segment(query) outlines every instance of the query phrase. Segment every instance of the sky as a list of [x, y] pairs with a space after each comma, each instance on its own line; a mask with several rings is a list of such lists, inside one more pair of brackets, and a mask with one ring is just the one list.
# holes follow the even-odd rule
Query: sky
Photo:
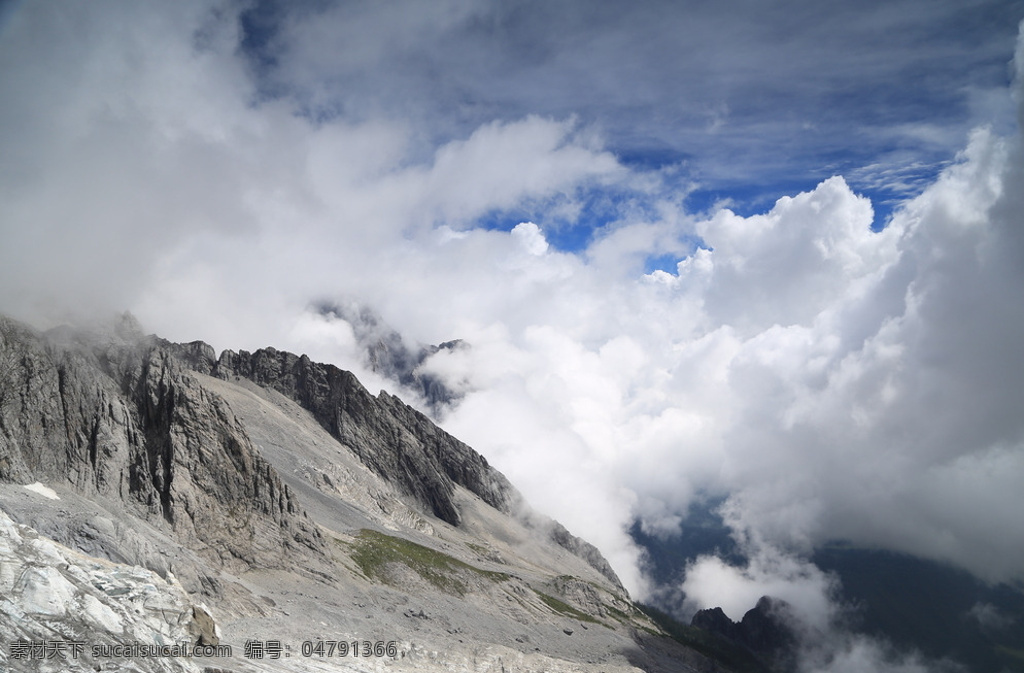
[[[709, 556], [696, 560], [681, 582], [694, 607], [722, 606], [736, 620], [765, 592], [789, 599], [810, 624], [837, 620], [834, 582], [805, 560], [814, 546], [835, 538], [955, 564], [988, 581], [1024, 581], [1024, 357], [1024, 202], [1021, 123], [1023, 2], [909, 0], [857, 3], [487, 1], [287, 2], [191, 0], [177, 3], [6, 1], [0, 9], [0, 311], [44, 327], [130, 309], [147, 329], [174, 340], [204, 339], [220, 350], [276, 346], [355, 370], [368, 385], [416, 398], [369, 372], [358, 329], [318, 305], [369, 308], [413, 346], [462, 338], [470, 347], [441, 351], [421, 365], [463, 396], [439, 421], [507, 474], [533, 504], [600, 547], [636, 597], [654, 592], [628, 528], [638, 519], [649, 532], [671, 536], [692, 503], [713, 499], [752, 562], [738, 569]], [[832, 656], [808, 665], [816, 670], [925, 670], [926, 662], [886, 656], [877, 644], [836, 634]]]

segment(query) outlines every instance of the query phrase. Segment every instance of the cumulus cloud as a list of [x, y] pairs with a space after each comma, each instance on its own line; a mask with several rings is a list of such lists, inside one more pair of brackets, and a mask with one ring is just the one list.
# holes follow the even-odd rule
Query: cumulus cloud
[[827, 625], [839, 618], [833, 601], [836, 590], [835, 579], [813, 566], [766, 544], [747, 545], [752, 556], [746, 568], [731, 566], [712, 556], [702, 556], [690, 564], [686, 571], [686, 578], [683, 586], [687, 599], [701, 607], [713, 605], [720, 607], [734, 621], [739, 622], [743, 616], [765, 594], [786, 601], [793, 609], [797, 617], [806, 624]]
[[[347, 16], [289, 15], [276, 35], [265, 36], [279, 65], [258, 64], [242, 47], [245, 17], [234, 3], [192, 3], [185, 8], [28, 5], [9, 16], [0, 48], [0, 252], [0, 309], [44, 324], [74, 313], [131, 308], [149, 328], [169, 338], [251, 349], [271, 344], [354, 369], [374, 386], [394, 386], [367, 371], [354, 325], [316, 311], [317, 302], [351, 302], [370, 307], [413, 343], [463, 338], [470, 347], [440, 351], [421, 365], [465, 396], [441, 421], [505, 472], [535, 505], [599, 546], [633, 591], [648, 589], [628, 527], [639, 517], [650, 530], [671, 531], [699, 494], [723, 497], [726, 522], [750, 545], [751, 566], [739, 570], [705, 558], [690, 567], [685, 591], [702, 607], [723, 604], [734, 618], [765, 592], [788, 598], [810, 622], [832, 620], [831, 581], [801, 560], [814, 545], [835, 537], [948, 561], [992, 581], [1024, 578], [1020, 483], [1024, 483], [1024, 423], [1021, 419], [1024, 261], [1024, 160], [1018, 136], [980, 127], [938, 178], [874, 232], [872, 203], [838, 174], [750, 216], [720, 208], [696, 215], [685, 208], [688, 191], [670, 171], [630, 164], [611, 148], [615, 125], [572, 114], [535, 114], [529, 95], [507, 110], [475, 107], [451, 127], [428, 123], [437, 111], [407, 115], [387, 94], [412, 72], [382, 83], [382, 98], [343, 97], [344, 85], [361, 92], [358, 62], [390, 64], [402, 54], [358, 31], [339, 53], [313, 48], [354, 27], [382, 22], [411, 55], [440, 34], [469, 39], [482, 10], [471, 3], [451, 3], [424, 34], [391, 15]], [[823, 669], [850, 670], [875, 663], [909, 671], [920, 665], [858, 640], [843, 640]], [[582, 217], [586, 200], [604, 189], [609, 213], [576, 250], [555, 246], [556, 221]], [[490, 216], [529, 211], [515, 226], [484, 226]], [[647, 272], [647, 259], [669, 255], [678, 264]], [[306, 93], [268, 94], [289, 82]], [[454, 80], [485, 81], [463, 68]]]

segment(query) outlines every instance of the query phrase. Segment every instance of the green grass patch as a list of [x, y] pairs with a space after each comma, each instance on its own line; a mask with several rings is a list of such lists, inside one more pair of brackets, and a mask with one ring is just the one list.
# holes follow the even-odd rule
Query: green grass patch
[[605, 604], [604, 608], [612, 617], [621, 623], [626, 624], [634, 623], [632, 617], [624, 612], [610, 605]]
[[488, 546], [469, 542], [466, 542], [466, 546], [484, 559], [498, 564], [507, 565], [507, 563], [503, 558], [498, 550]]
[[559, 599], [542, 592], [535, 590], [540, 599], [550, 608], [557, 613], [572, 617], [579, 620], [594, 623], [601, 623], [590, 615], [583, 612]]
[[470, 542], [466, 542], [466, 546], [478, 554], [485, 557], [491, 552], [486, 546]]
[[385, 583], [391, 583], [388, 566], [397, 562], [407, 566], [439, 590], [461, 596], [466, 594], [469, 588], [465, 580], [475, 575], [497, 583], [507, 580], [512, 576], [504, 573], [479, 569], [444, 553], [399, 537], [389, 535], [370, 529], [364, 529], [359, 532], [354, 543], [349, 544], [351, 557], [365, 577]]

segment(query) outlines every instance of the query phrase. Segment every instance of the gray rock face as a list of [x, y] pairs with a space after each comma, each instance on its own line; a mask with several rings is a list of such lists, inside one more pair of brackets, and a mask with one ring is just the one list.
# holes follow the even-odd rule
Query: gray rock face
[[598, 549], [584, 540], [573, 535], [563, 526], [557, 522], [553, 522], [550, 539], [558, 545], [584, 560], [594, 568], [617, 585], [621, 586], [619, 579], [610, 565]]
[[[225, 350], [214, 365], [209, 366], [209, 359], [200, 359], [199, 367], [224, 380], [239, 377], [276, 391], [295, 401], [311, 413], [320, 425], [339, 441], [352, 449], [371, 470], [416, 500], [435, 516], [453, 525], [459, 525], [461, 516], [455, 501], [455, 486], [459, 484], [502, 513], [517, 515], [524, 509], [522, 497], [506, 478], [473, 449], [435, 425], [428, 417], [383, 390], [376, 398], [366, 390], [353, 374], [328, 364], [315, 363], [306, 357], [266, 347], [253, 353]], [[546, 528], [549, 539], [583, 559], [617, 585], [621, 586], [619, 579], [597, 548], [575, 536], [556, 522], [532, 515], [525, 521], [528, 525]], [[188, 353], [213, 351], [194, 343], [187, 345]]]
[[[166, 580], [147, 570], [93, 559], [47, 540], [29, 527], [16, 525], [0, 510], [0, 638], [5, 646], [0, 649], [0, 669], [16, 671], [92, 671], [132, 660], [103, 654], [118, 645], [142, 644], [147, 647], [190, 647], [201, 642], [195, 634], [215, 632], [214, 621], [204, 609], [192, 605], [186, 593], [172, 576]], [[181, 656], [135, 658], [133, 670], [157, 673], [194, 672], [201, 670], [188, 658]], [[60, 652], [44, 660], [30, 646], [60, 642]], [[202, 615], [202, 623], [197, 622], [196, 615]]]
[[351, 326], [356, 340], [365, 348], [367, 363], [373, 371], [421, 394], [433, 415], [438, 416], [450, 405], [457, 401], [461, 396], [448, 388], [442, 379], [430, 373], [422, 371], [420, 367], [425, 360], [439, 351], [467, 347], [461, 340], [447, 341], [438, 345], [422, 346], [409, 346], [398, 332], [388, 326], [376, 313], [364, 306], [349, 306], [324, 302], [317, 307], [318, 312], [327, 318], [344, 320]]
[[753, 608], [745, 613], [740, 622], [733, 622], [720, 607], [697, 611], [691, 621], [691, 625], [722, 636], [747, 648], [754, 653], [772, 669], [782, 671], [791, 670], [795, 665], [795, 648], [797, 644], [797, 637], [793, 627], [794, 620], [790, 604], [764, 595]]
[[517, 496], [511, 484], [481, 456], [466, 445], [437, 427], [424, 415], [389, 394], [371, 395], [351, 373], [330, 365], [314, 363], [307, 357], [267, 348], [252, 353], [224, 351], [212, 371], [213, 375], [226, 379], [236, 375], [277, 391], [299, 403], [332, 435], [355, 452], [365, 464], [385, 479], [399, 486], [403, 492], [415, 498], [437, 517], [457, 526], [461, 516], [453, 500], [455, 484], [460, 484], [500, 511], [509, 512]]
[[[125, 503], [132, 514], [166, 523], [181, 542], [223, 561], [274, 566], [283, 564], [290, 553], [323, 554], [324, 543], [317, 529], [307, 520], [275, 472], [259, 455], [226, 403], [199, 385], [175, 354], [158, 341], [124, 328], [114, 334], [70, 336], [65, 330], [48, 337], [5, 318], [0, 318], [0, 481], [64, 483], [83, 494], [94, 494]], [[192, 349], [202, 356], [202, 347]]]

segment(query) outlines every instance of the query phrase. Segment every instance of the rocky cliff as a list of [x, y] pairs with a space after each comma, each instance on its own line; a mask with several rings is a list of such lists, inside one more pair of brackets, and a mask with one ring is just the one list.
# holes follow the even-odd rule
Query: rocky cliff
[[774, 671], [795, 671], [797, 636], [793, 626], [796, 622], [791, 613], [793, 609], [784, 601], [764, 595], [751, 610], [747, 611], [739, 622], [733, 622], [719, 607], [697, 611], [690, 622], [692, 626], [726, 638], [746, 648]]
[[499, 511], [510, 512], [517, 495], [505, 477], [489, 466], [482, 456], [432, 423], [426, 416], [384, 391], [374, 398], [353, 375], [332, 365], [314, 363], [307, 357], [267, 348], [252, 353], [224, 351], [217, 362], [209, 364], [209, 373], [220, 378], [242, 377], [277, 391], [299, 403], [334, 437], [353, 450], [368, 467], [415, 498], [440, 519], [457, 526], [461, 517], [453, 501], [455, 483], [462, 485]]
[[[481, 456], [391, 394], [372, 395], [348, 372], [275, 349], [217, 354], [205, 343], [174, 344], [142, 333], [130, 318], [109, 329], [40, 331], [0, 318], [0, 511], [0, 561], [0, 659], [14, 671], [85, 670], [96, 665], [141, 671], [196, 670], [264, 671], [391, 670], [648, 671], [712, 671], [715, 663], [667, 638], [633, 603], [598, 550], [527, 507], [516, 489]], [[26, 658], [26, 646], [46, 642], [161, 646], [176, 637], [192, 645], [219, 640], [226, 652], [209, 660], [153, 658], [117, 654], [83, 661]], [[368, 642], [386, 658], [324, 660], [315, 643]], [[267, 660], [252, 643], [281, 643], [280, 661]]]
[[221, 398], [200, 386], [180, 360], [159, 340], [144, 337], [129, 319], [105, 334], [58, 330], [45, 336], [5, 318], [0, 318], [0, 481], [62, 483], [85, 495], [93, 494], [124, 503], [132, 513], [164, 523], [185, 544], [219, 560], [264, 565], [282, 564], [294, 554], [324, 554], [324, 541], [270, 465], [255, 450], [243, 427]]
[[[224, 350], [216, 360], [214, 348], [200, 341], [184, 344], [162, 343], [196, 371], [226, 380], [242, 378], [276, 391], [300, 404], [335, 438], [354, 452], [370, 469], [427, 508], [435, 516], [453, 525], [459, 525], [461, 516], [455, 503], [455, 486], [462, 486], [496, 509], [507, 514], [521, 515], [525, 507], [521, 496], [502, 474], [489, 465], [486, 459], [467, 445], [436, 426], [427, 416], [384, 391], [373, 397], [352, 373], [331, 365], [312, 362], [308, 357], [268, 348], [253, 352]], [[619, 583], [614, 571], [597, 549], [559, 525], [536, 516], [523, 516], [524, 523], [544, 528], [552, 541], [585, 560], [614, 582]]]

